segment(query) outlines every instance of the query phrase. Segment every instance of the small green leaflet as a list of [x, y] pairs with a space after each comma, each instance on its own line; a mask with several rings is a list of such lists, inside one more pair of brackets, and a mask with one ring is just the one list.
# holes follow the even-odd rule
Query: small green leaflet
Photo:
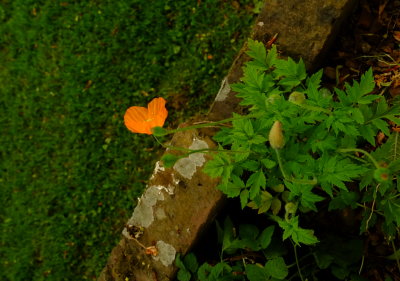
[[270, 274], [273, 278], [282, 279], [286, 278], [286, 277], [288, 274], [288, 268], [285, 263], [284, 259], [281, 257], [277, 257], [270, 260], [268, 260], [265, 266], [265, 268]]
[[246, 186], [249, 187], [250, 187], [250, 199], [252, 199], [253, 200], [259, 193], [262, 187], [264, 190], [266, 186], [266, 179], [264, 174], [262, 170], [259, 170], [251, 175], [247, 181]]
[[227, 195], [228, 198], [233, 198], [239, 196], [239, 195], [241, 192], [241, 191], [245, 186], [244, 182], [238, 176], [232, 173], [231, 178], [227, 183], [222, 183], [217, 186], [217, 188]]
[[268, 272], [262, 265], [256, 264], [247, 264], [245, 267], [246, 275], [249, 281], [263, 281], [270, 280], [271, 275]]
[[248, 44], [249, 50], [245, 53], [248, 54], [251, 58], [255, 59], [247, 63], [249, 65], [265, 70], [269, 68], [269, 66], [267, 63], [266, 49], [262, 42], [257, 41], [250, 39], [248, 40]]
[[318, 239], [314, 236], [314, 234], [313, 230], [308, 229], [304, 229], [298, 226], [298, 216], [293, 217], [293, 218], [288, 221], [284, 220], [279, 217], [275, 216], [271, 216], [272, 219], [275, 220], [284, 231], [283, 236], [283, 240], [285, 240], [290, 237], [292, 237], [291, 238], [295, 244], [299, 245], [301, 243], [308, 245], [312, 245], [318, 243]]
[[362, 166], [353, 163], [348, 159], [344, 158], [340, 158], [336, 155], [334, 156], [330, 156], [327, 154], [322, 155], [324, 156], [317, 160], [320, 172], [320, 176], [318, 176], [318, 180], [321, 184], [322, 189], [326, 192], [332, 197], [332, 187], [335, 186], [347, 191], [347, 189], [344, 183], [351, 181], [355, 178], [369, 170]]
[[203, 169], [203, 171], [213, 178], [221, 177], [222, 181], [222, 183], [227, 183], [233, 170], [234, 166], [230, 163], [231, 161], [228, 154], [226, 153], [220, 153], [218, 154], [214, 154], [214, 158], [206, 163]]
[[359, 103], [357, 104], [369, 104], [381, 97], [378, 95], [366, 95], [373, 91], [375, 84], [372, 71], [371, 67], [367, 72], [362, 75], [359, 83], [355, 80], [352, 85], [345, 83], [346, 92], [338, 89], [334, 89], [339, 98], [342, 104], [347, 105]]
[[278, 84], [290, 89], [300, 84], [302, 80], [304, 80], [307, 76], [305, 65], [301, 58], [297, 64], [293, 59], [289, 58], [286, 60], [277, 60], [275, 64], [276, 68], [274, 71], [275, 76], [280, 78]]
[[285, 181], [285, 184], [287, 188], [291, 191], [289, 198], [289, 200], [297, 199], [298, 198], [302, 206], [310, 209], [316, 212], [317, 212], [317, 209], [314, 203], [324, 200], [324, 198], [311, 192], [311, 191], [313, 189], [313, 185], [308, 185], [292, 183]]

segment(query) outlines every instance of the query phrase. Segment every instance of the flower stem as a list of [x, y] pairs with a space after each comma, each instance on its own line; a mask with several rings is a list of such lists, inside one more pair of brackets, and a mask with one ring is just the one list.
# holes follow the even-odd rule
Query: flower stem
[[288, 180], [289, 179], [286, 174], [283, 168], [282, 160], [281, 159], [279, 149], [274, 149], [276, 153], [279, 167], [283, 177]]
[[164, 144], [159, 141], [157, 137], [153, 135], [153, 136], [158, 143], [163, 147], [168, 149], [182, 151], [187, 152], [188, 156], [190, 154], [204, 152], [215, 152], [234, 153], [250, 153], [253, 151], [242, 151], [218, 149], [207, 148], [199, 149], [191, 149], [182, 147], [178, 147]]
[[169, 130], [164, 133], [164, 135], [173, 134], [177, 132], [179, 132], [189, 130], [203, 128], [211, 127], [222, 124], [238, 120], [244, 119], [257, 118], [262, 116], [264, 114], [251, 114], [247, 115], [243, 115], [236, 117], [229, 118], [217, 121], [210, 122], [199, 124], [194, 125], [186, 127], [178, 128], [173, 130]]
[[302, 281], [304, 280], [302, 275], [301, 270], [299, 263], [297, 252], [297, 246], [292, 240], [293, 247], [294, 249], [294, 253], [297, 267], [300, 278]]
[[377, 169], [381, 168], [381, 167], [378, 163], [373, 156], [366, 151], [361, 149], [355, 148], [348, 148], [344, 149], [339, 149], [336, 151], [345, 153], [348, 152], [360, 152], [366, 155], [371, 161]]

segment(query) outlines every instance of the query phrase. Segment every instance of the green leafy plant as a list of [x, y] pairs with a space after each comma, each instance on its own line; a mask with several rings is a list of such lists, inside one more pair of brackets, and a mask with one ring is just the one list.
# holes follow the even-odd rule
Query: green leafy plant
[[[362, 219], [358, 221], [361, 234], [374, 227], [390, 241], [395, 252], [394, 241], [400, 227], [400, 183], [397, 175], [400, 169], [400, 140], [398, 131], [390, 130], [391, 126], [400, 124], [400, 104], [398, 99], [387, 100], [385, 96], [373, 94], [375, 84], [371, 68], [361, 76], [359, 82], [346, 83], [344, 89], [329, 89], [321, 87], [322, 70], [308, 77], [303, 61], [279, 58], [275, 45], [267, 52], [262, 42], [250, 40], [247, 54], [253, 59], [245, 65], [242, 82], [231, 86], [241, 100], [241, 105], [248, 107], [248, 115], [234, 114], [229, 127], [223, 127], [214, 137], [220, 148], [213, 155], [213, 159], [206, 164], [204, 171], [210, 175], [221, 179], [217, 188], [231, 198], [239, 198], [242, 208], [250, 207], [269, 219], [272, 227], [275, 223], [280, 227], [281, 241], [290, 241], [296, 258], [297, 273], [303, 281], [302, 271], [312, 276], [316, 272], [300, 268], [297, 250], [300, 246], [313, 246], [302, 252], [305, 256], [312, 255], [319, 271], [330, 268], [333, 275], [340, 279], [350, 278], [355, 272], [351, 265], [361, 260], [363, 254], [359, 244], [360, 238], [346, 244], [358, 251], [353, 258], [337, 261], [338, 251], [332, 248], [321, 254], [322, 249], [327, 248], [325, 233], [319, 238], [308, 219], [314, 214], [349, 208], [362, 214]], [[246, 272], [248, 280], [283, 280], [288, 274], [284, 269], [282, 256], [271, 259], [264, 255], [264, 265], [243, 259], [239, 272]], [[268, 247], [253, 230], [239, 239], [233, 238], [229, 231], [229, 220], [223, 236], [222, 253], [232, 254], [238, 251], [263, 251]], [[220, 265], [219, 274], [228, 268], [231, 275], [233, 271], [223, 259], [224, 266]], [[386, 135], [383, 144], [375, 142], [378, 133]], [[270, 270], [282, 268], [278, 273]]]

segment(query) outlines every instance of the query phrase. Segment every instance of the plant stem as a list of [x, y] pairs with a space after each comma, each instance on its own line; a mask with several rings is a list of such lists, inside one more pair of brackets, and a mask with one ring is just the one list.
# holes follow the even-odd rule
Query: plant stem
[[288, 180], [288, 178], [284, 171], [282, 161], [280, 155], [279, 149], [274, 149], [276, 153], [279, 167], [283, 177]]
[[163, 147], [169, 149], [187, 152], [187, 154], [190, 154], [204, 152], [216, 152], [235, 153], [250, 153], [253, 151], [244, 151], [226, 150], [214, 149], [210, 148], [198, 149], [191, 149], [182, 147], [178, 147], [164, 144], [159, 141], [157, 137], [153, 135], [153, 136], [158, 143]]
[[179, 128], [172, 130], [167, 131], [166, 130], [165, 135], [172, 134], [177, 132], [195, 129], [202, 128], [210, 127], [238, 120], [244, 119], [257, 118], [262, 116], [264, 114], [251, 114], [247, 115], [243, 115], [236, 117], [229, 118], [217, 121], [210, 122], [206, 123], [198, 124], [186, 127]]
[[381, 168], [377, 161], [373, 158], [371, 154], [370, 154], [366, 151], [361, 149], [355, 148], [347, 148], [343, 149], [339, 149], [336, 151], [345, 153], [348, 152], [360, 152], [366, 155], [371, 161], [377, 169]]
[[297, 250], [297, 245], [291, 241], [293, 245], [294, 249], [294, 252], [296, 263], [298, 270], [299, 275], [301, 280], [304, 281], [301, 271], [298, 259]]

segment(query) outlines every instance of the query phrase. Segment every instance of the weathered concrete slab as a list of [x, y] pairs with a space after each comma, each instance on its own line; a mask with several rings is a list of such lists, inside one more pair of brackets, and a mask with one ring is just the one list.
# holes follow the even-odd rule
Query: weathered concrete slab
[[[219, 182], [208, 177], [201, 170], [209, 155], [197, 153], [179, 160], [173, 168], [165, 168], [158, 162], [146, 189], [126, 226], [123, 231], [123, 238], [113, 250], [106, 266], [97, 281], [124, 281], [143, 280], [160, 281], [173, 279], [176, 269], [174, 262], [177, 253], [186, 254], [214, 217], [224, 201], [224, 196], [215, 188]], [[260, 14], [253, 30], [252, 38], [266, 43], [277, 33], [278, 50], [293, 57], [302, 57], [309, 69], [315, 68], [346, 16], [350, 11], [356, 0], [329, 0], [325, 1], [313, 0], [269, 0]], [[230, 84], [239, 82], [244, 64], [249, 59], [245, 53], [248, 47], [244, 46], [237, 57], [224, 81], [207, 117], [208, 120], [220, 120], [231, 116], [233, 112], [240, 112], [239, 100], [230, 89]], [[210, 130], [188, 131], [175, 134], [171, 142], [173, 146], [197, 149], [216, 146], [210, 139], [214, 131]]]

